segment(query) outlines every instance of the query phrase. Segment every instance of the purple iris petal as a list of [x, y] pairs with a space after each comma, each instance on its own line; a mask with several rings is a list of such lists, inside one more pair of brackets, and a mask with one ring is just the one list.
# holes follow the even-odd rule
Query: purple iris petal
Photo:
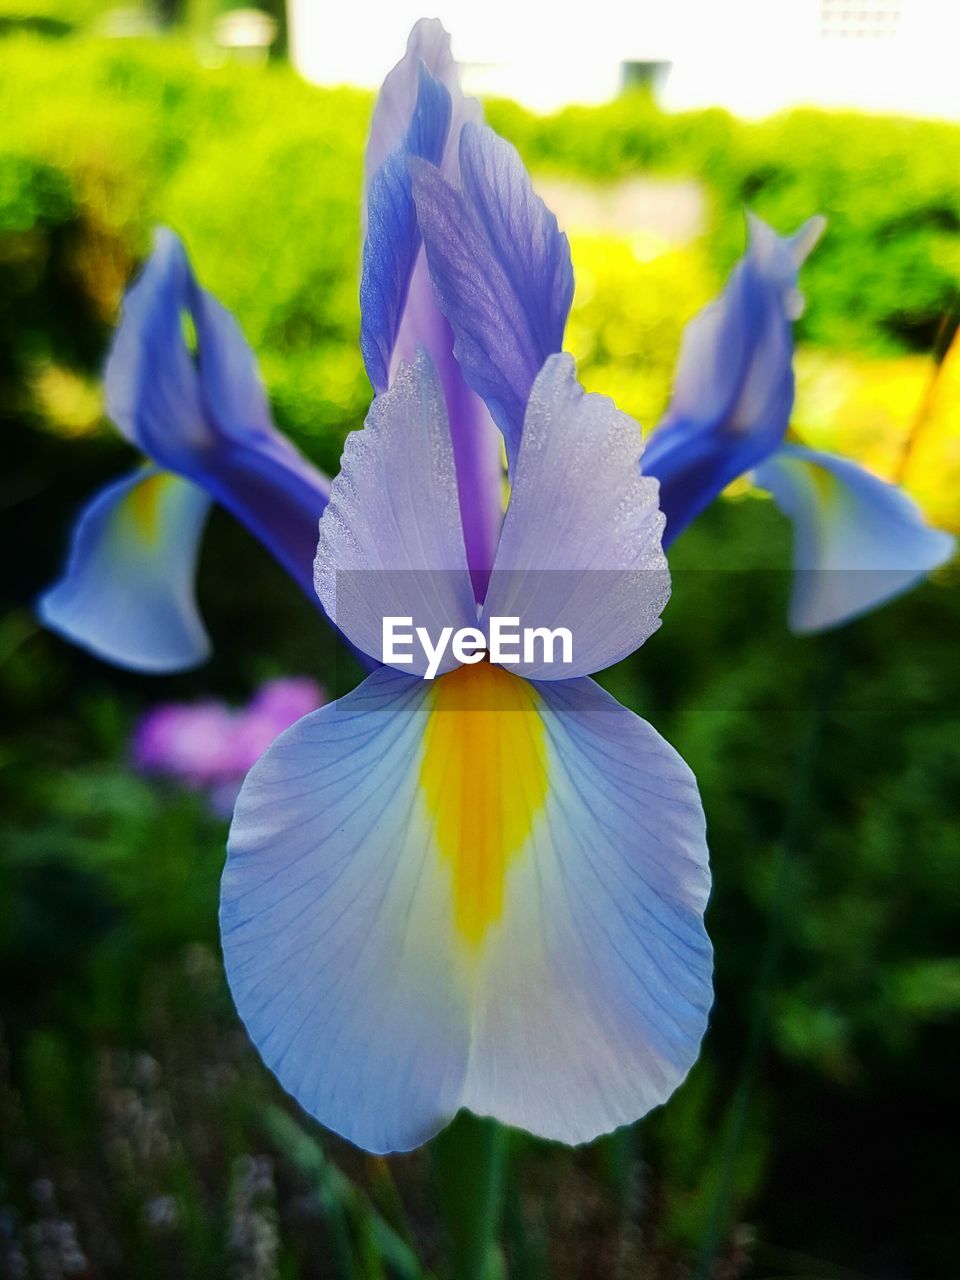
[[573, 358], [564, 354], [549, 357], [531, 390], [508, 507], [484, 608], [484, 624], [492, 617], [517, 617], [520, 628], [569, 628], [573, 641], [569, 662], [545, 661], [542, 652], [511, 667], [515, 673], [531, 679], [557, 680], [597, 672], [633, 652], [660, 626], [660, 616], [670, 595], [670, 577], [661, 547], [663, 519], [657, 505], [657, 483], [640, 473], [641, 435], [638, 425], [604, 396], [585, 393], [577, 380]]
[[263, 441], [257, 448], [241, 445], [224, 445], [209, 461], [209, 469], [197, 475], [196, 480], [256, 536], [309, 597], [314, 601], [312, 564], [316, 551], [318, 525], [329, 496], [329, 481], [307, 464], [291, 445], [280, 439], [269, 443]]
[[421, 251], [412, 279], [404, 317], [394, 353], [394, 371], [403, 363], [415, 364], [420, 348], [428, 353], [440, 379], [446, 403], [455, 464], [461, 520], [471, 578], [477, 600], [482, 602], [495, 555], [502, 517], [501, 494], [502, 489], [501, 436], [481, 398], [467, 384], [453, 353], [454, 338], [451, 328], [437, 307], [425, 257]]
[[[477, 611], [468, 573], [457, 496], [454, 458], [441, 386], [427, 355], [422, 352], [415, 365], [402, 367], [389, 391], [375, 399], [363, 429], [348, 436], [341, 471], [333, 482], [330, 503], [322, 519], [316, 561], [316, 589], [325, 609], [352, 643], [369, 656], [385, 662], [383, 624], [386, 617], [409, 618], [435, 641], [445, 627], [476, 626]], [[423, 653], [414, 652], [407, 672], [423, 675], [426, 669]], [[441, 671], [455, 664], [449, 653]]]
[[[195, 282], [181, 241], [165, 228], [158, 233], [156, 248], [126, 298], [123, 315], [105, 371], [108, 411], [123, 433], [160, 465], [195, 482], [224, 505], [257, 535], [311, 597], [317, 526], [328, 497], [329, 483], [273, 426], [253, 355], [231, 315]], [[191, 352], [184, 326], [190, 318], [197, 337], [197, 353]]]
[[437, 299], [455, 334], [455, 355], [469, 385], [483, 398], [504, 435], [510, 466], [515, 461], [530, 387], [548, 355], [560, 352], [574, 287], [568, 240], [558, 229], [556, 218], [536, 195], [516, 149], [485, 127], [466, 125], [460, 140], [461, 190], [457, 190], [437, 169], [423, 162], [412, 162], [417, 209]]
[[157, 231], [155, 247], [137, 279], [125, 296], [121, 323], [115, 335], [104, 373], [108, 413], [125, 437], [160, 466], [184, 474], [192, 469], [193, 458], [212, 443], [213, 429], [207, 421], [198, 372], [183, 333], [184, 318], [190, 311], [190, 268], [182, 243], [170, 230], [163, 228]]
[[438, 309], [418, 232], [415, 241], [419, 251], [411, 262], [405, 188], [390, 156], [403, 151], [421, 94], [424, 70], [447, 91], [450, 102], [450, 121], [443, 155], [435, 160], [443, 172], [458, 181], [460, 132], [465, 122], [481, 120], [480, 104], [463, 96], [447, 33], [436, 20], [422, 20], [413, 28], [404, 57], [388, 76], [377, 101], [366, 158], [369, 210], [367, 242], [364, 247], [364, 284], [361, 291], [364, 357], [376, 390], [387, 388], [401, 363], [413, 363], [421, 346], [428, 352], [439, 375], [447, 404], [467, 558], [476, 598], [482, 600], [495, 552], [501, 517], [500, 436], [482, 400], [467, 385], [453, 353], [454, 334]]
[[391, 153], [371, 180], [368, 195], [368, 225], [363, 247], [362, 278], [360, 288], [361, 320], [360, 343], [367, 372], [376, 392], [384, 392], [389, 384], [390, 363], [421, 241], [407, 161], [413, 155], [437, 165], [442, 161], [451, 115], [450, 93], [421, 63], [418, 95], [411, 122], [401, 145]]
[[812, 219], [791, 238], [781, 238], [756, 217], [749, 218], [749, 248], [735, 268], [722, 295], [692, 320], [685, 331], [675, 381], [674, 393], [666, 415], [647, 443], [643, 471], [661, 480], [661, 507], [667, 519], [665, 543], [669, 544], [732, 480], [757, 464], [780, 445], [788, 425], [794, 396], [792, 321], [799, 313], [801, 302], [796, 286], [798, 268], [822, 231], [822, 219]]
[[[437, 19], [420, 19], [410, 32], [405, 55], [386, 77], [379, 93], [373, 116], [365, 159], [366, 187], [390, 154], [400, 146], [409, 126], [419, 91], [419, 73], [422, 66], [449, 91], [452, 110], [450, 137], [456, 145], [463, 122], [482, 119], [482, 111], [476, 99], [464, 97], [460, 87], [458, 67], [451, 51], [449, 34]], [[448, 146], [448, 159], [455, 173], [457, 164], [457, 148]]]
[[197, 344], [195, 368], [198, 373], [201, 400], [207, 422], [213, 426], [216, 439], [247, 443], [282, 439], [274, 426], [255, 356], [245, 339], [236, 319], [219, 301], [199, 285], [180, 246], [186, 268], [186, 295], [196, 331]]

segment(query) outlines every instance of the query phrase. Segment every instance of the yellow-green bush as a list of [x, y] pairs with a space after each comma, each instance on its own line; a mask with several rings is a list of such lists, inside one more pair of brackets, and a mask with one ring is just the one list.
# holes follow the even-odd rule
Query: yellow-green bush
[[573, 236], [572, 250], [576, 271], [576, 292], [566, 338], [587, 388], [608, 394], [647, 430], [654, 426], [665, 409], [684, 323], [711, 297], [717, 283], [699, 247], [674, 249], [647, 260], [637, 255], [627, 241], [608, 236]]
[[956, 304], [960, 282], [960, 128], [952, 124], [816, 110], [792, 111], [757, 124], [742, 123], [718, 110], [666, 115], [646, 95], [637, 91], [601, 108], [570, 108], [549, 118], [538, 118], [509, 103], [491, 103], [491, 122], [514, 139], [531, 162], [609, 182], [645, 170], [698, 175], [715, 195], [716, 224], [710, 243], [715, 263], [726, 270], [743, 244], [743, 209], [748, 206], [785, 232], [816, 211], [829, 217], [829, 233], [806, 269], [807, 289], [817, 303], [801, 323], [800, 336], [833, 345], [866, 350], [929, 349], [945, 311]]
[[[178, 40], [112, 41], [76, 36], [53, 40], [18, 34], [3, 39], [4, 71], [0, 91], [0, 327], [5, 353], [0, 369], [5, 400], [21, 402], [46, 361], [95, 377], [122, 290], [158, 221], [172, 224], [184, 237], [202, 278], [235, 311], [258, 352], [280, 422], [333, 467], [344, 431], [359, 420], [369, 394], [357, 350], [360, 159], [372, 101], [366, 93], [308, 87], [285, 66], [204, 68]], [[745, 202], [786, 231], [817, 208], [831, 217], [830, 234], [806, 270], [811, 305], [800, 335], [849, 351], [925, 348], [956, 293], [960, 263], [960, 130], [944, 125], [802, 112], [747, 126], [716, 110], [667, 117], [638, 92], [602, 108], [575, 108], [541, 119], [501, 101], [488, 104], [491, 121], [517, 142], [531, 167], [607, 182], [648, 170], [694, 175], [708, 185], [715, 224], [703, 247], [656, 262], [638, 262], [624, 241], [580, 238], [574, 246], [580, 285], [570, 344], [584, 359], [587, 379], [601, 380], [650, 426], [662, 406], [682, 322], [707, 295], [742, 248]]]
[[[0, 88], [0, 222], [31, 242], [59, 278], [79, 279], [97, 331], [96, 349], [79, 351], [59, 333], [54, 317], [60, 301], [57, 283], [37, 276], [31, 316], [4, 314], [25, 382], [45, 359], [78, 365], [94, 376], [125, 280], [149, 245], [151, 226], [164, 221], [182, 233], [202, 278], [236, 314], [260, 356], [279, 419], [299, 437], [311, 437], [321, 460], [334, 467], [343, 433], [362, 415], [368, 393], [357, 349], [360, 161], [369, 112], [368, 95], [312, 90], [284, 67], [200, 69], [187, 48], [168, 42], [113, 43], [66, 39], [51, 43], [21, 37], [5, 42], [7, 73]], [[0, 270], [12, 271], [4, 252]]]

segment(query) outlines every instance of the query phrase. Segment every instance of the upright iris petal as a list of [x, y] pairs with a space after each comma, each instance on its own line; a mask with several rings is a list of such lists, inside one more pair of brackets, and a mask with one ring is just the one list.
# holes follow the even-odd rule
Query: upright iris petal
[[368, 226], [363, 248], [363, 265], [360, 292], [362, 322], [360, 340], [368, 376], [377, 393], [388, 389], [390, 365], [417, 257], [422, 243], [412, 194], [409, 158], [417, 157], [438, 165], [442, 161], [450, 123], [451, 99], [445, 87], [421, 63], [418, 95], [409, 127], [401, 145], [391, 153], [372, 177], [368, 194]]
[[794, 525], [794, 584], [790, 607], [790, 627], [799, 632], [821, 631], [848, 621], [905, 592], [952, 556], [956, 542], [949, 534], [929, 527], [916, 503], [898, 487], [880, 479], [853, 462], [797, 446], [785, 446], [764, 463], [755, 473], [756, 484], [770, 491]]
[[[385, 665], [348, 696], [301, 721], [280, 738], [250, 773], [238, 800], [223, 882], [221, 918], [227, 975], [241, 1016], [269, 1066], [312, 1115], [374, 1152], [405, 1149], [427, 1140], [463, 1105], [555, 1139], [577, 1143], [636, 1118], [669, 1096], [695, 1059], [710, 1004], [710, 947], [701, 921], [709, 884], [702, 809], [690, 771], [654, 731], [586, 678], [530, 681], [506, 667], [485, 661], [451, 668], [431, 682]], [[627, 589], [578, 599], [567, 615], [580, 651], [606, 662], [648, 635], [666, 598], [658, 518], [648, 483], [638, 478], [639, 432], [604, 397], [583, 395], [568, 358], [554, 357], [532, 387], [513, 490], [491, 579], [491, 595], [502, 574], [519, 614], [565, 616], [570, 591], [555, 592], [564, 547], [585, 547], [573, 575], [602, 586], [607, 570], [640, 570]], [[368, 425], [348, 446], [321, 525], [317, 587], [354, 644], [380, 646], [374, 623], [402, 603], [431, 624], [460, 625], [473, 606], [457, 512], [449, 429], [429, 361], [425, 355], [374, 403]], [[368, 585], [343, 614], [342, 580], [353, 574]], [[577, 482], [594, 461], [596, 484], [581, 494]], [[580, 462], [570, 477], [568, 446], [574, 442]]]
[[[382, 662], [382, 617], [410, 617], [412, 626], [425, 626], [437, 637], [445, 624], [461, 627], [477, 624], [477, 609], [469, 578], [457, 497], [454, 458], [441, 387], [428, 356], [422, 352], [415, 366], [403, 366], [390, 391], [374, 400], [363, 431], [350, 434], [344, 452], [341, 472], [332, 485], [331, 502], [321, 523], [315, 570], [316, 591], [326, 611], [353, 645]], [[422, 676], [426, 666], [416, 657], [409, 670]]]
[[511, 467], [516, 457], [525, 410], [533, 381], [548, 356], [561, 350], [574, 287], [569, 245], [556, 220], [535, 192], [516, 150], [489, 129], [470, 125], [463, 128], [460, 143], [461, 186], [459, 190], [434, 168], [422, 162], [414, 167], [417, 209], [437, 298], [456, 336], [454, 351], [469, 386], [482, 396], [503, 434]]
[[640, 473], [641, 437], [637, 424], [603, 396], [585, 393], [577, 380], [572, 357], [561, 355], [549, 357], [533, 386], [526, 411], [508, 507], [483, 612], [485, 623], [493, 616], [518, 617], [520, 627], [571, 627], [576, 638], [572, 662], [559, 668], [538, 655], [534, 662], [519, 661], [514, 670], [532, 680], [585, 675], [606, 668], [638, 648], [657, 629], [670, 592], [670, 577], [661, 546], [663, 519], [657, 505], [657, 482]]
[[799, 315], [803, 302], [797, 290], [797, 270], [823, 231], [824, 219], [812, 218], [793, 237], [781, 238], [759, 219], [750, 216], [748, 251], [736, 266], [721, 297], [692, 320], [684, 334], [671, 402], [664, 417], [647, 442], [645, 470], [660, 480], [662, 509], [666, 518], [666, 543], [672, 541], [731, 481], [753, 467], [780, 444], [788, 426], [794, 395], [792, 320]]
[[181, 240], [166, 227], [157, 231], [154, 250], [125, 297], [122, 318], [107, 360], [104, 377], [109, 415], [128, 440], [164, 468], [184, 473], [198, 470], [205, 450], [214, 449], [221, 440], [269, 436], [275, 434], [253, 356], [233, 317], [196, 283]]
[[[180, 240], [168, 230], [158, 232], [156, 250], [126, 297], [123, 316], [105, 372], [108, 412], [126, 436], [158, 464], [195, 481], [253, 531], [306, 591], [312, 591], [312, 569], [317, 523], [326, 503], [330, 483], [274, 428], [254, 357], [233, 317], [195, 281]], [[197, 345], [193, 351], [187, 324], [192, 324]]]
[[[451, 101], [450, 136], [457, 140], [463, 123], [482, 120], [482, 110], [478, 100], [464, 96], [461, 90], [459, 68], [452, 54], [450, 36], [438, 19], [420, 19], [412, 27], [404, 56], [385, 78], [375, 105], [365, 157], [366, 187], [388, 156], [400, 146], [409, 126], [419, 93], [419, 75], [421, 66], [448, 91]], [[457, 166], [456, 146], [447, 149], [446, 162], [455, 173]]]
[[[413, 362], [420, 347], [428, 351], [442, 383], [449, 418], [466, 548], [475, 595], [483, 599], [502, 515], [500, 437], [481, 398], [469, 387], [454, 354], [454, 335], [437, 305], [420, 239], [419, 223], [411, 233], [409, 193], [410, 164], [416, 156], [435, 164], [454, 181], [458, 180], [461, 131], [466, 123], [481, 120], [480, 104], [463, 96], [447, 33], [437, 21], [421, 20], [412, 31], [405, 56], [389, 74], [379, 95], [367, 150], [366, 234], [363, 262], [363, 348], [371, 381], [378, 392], [388, 387], [400, 364]], [[438, 128], [423, 129], [416, 118], [439, 121], [444, 91], [449, 99], [449, 124], [441, 156], [435, 153]]]

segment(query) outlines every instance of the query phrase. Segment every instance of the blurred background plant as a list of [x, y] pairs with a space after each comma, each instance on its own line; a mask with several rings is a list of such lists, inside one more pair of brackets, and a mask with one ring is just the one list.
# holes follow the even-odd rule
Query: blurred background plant
[[[6, 566], [0, 645], [2, 856], [0, 863], [0, 1269], [12, 1276], [363, 1277], [453, 1274], [429, 1154], [374, 1161], [321, 1132], [285, 1100], [247, 1045], [224, 986], [215, 932], [225, 829], [198, 792], [160, 787], [130, 770], [129, 735], [150, 704], [213, 697], [241, 703], [262, 680], [296, 670], [342, 692], [357, 673], [293, 587], [243, 531], [217, 513], [204, 552], [199, 591], [217, 655], [200, 673], [154, 680], [109, 670], [36, 627], [29, 603], [58, 572], [73, 509], [100, 483], [130, 467], [130, 451], [104, 421], [98, 375], [124, 287], [161, 221], [182, 233], [201, 279], [235, 312], [258, 355], [278, 423], [329, 472], [370, 399], [358, 351], [359, 186], [370, 95], [308, 87], [283, 64], [202, 66], [184, 35], [106, 40], [95, 0], [1, 0], [0, 18], [0, 412], [6, 456], [0, 493]], [[957, 778], [960, 771], [960, 588], [955, 571], [838, 635], [803, 641], [785, 634], [787, 530], [771, 506], [742, 488], [707, 513], [674, 548], [675, 592], [661, 633], [604, 680], [676, 745], [697, 773], [709, 818], [716, 887], [708, 921], [717, 947], [717, 1004], [701, 1063], [669, 1105], [636, 1128], [578, 1152], [509, 1136], [497, 1267], [516, 1277], [951, 1277], [957, 1256], [951, 1127], [960, 986]], [[805, 270], [796, 431], [811, 443], [841, 450], [904, 482], [939, 523], [960, 529], [960, 356], [943, 363], [960, 283], [960, 127], [803, 110], [751, 125], [714, 110], [667, 116], [639, 89], [606, 106], [537, 117], [506, 101], [487, 104], [491, 123], [517, 144], [571, 234], [578, 289], [569, 339], [587, 380], [651, 426], [665, 404], [682, 325], [715, 290], [742, 247], [745, 203], [784, 232], [818, 209], [830, 217], [829, 234]]]
[[215, 814], [230, 819], [245, 775], [281, 732], [326, 702], [325, 692], [309, 677], [285, 677], [265, 681], [247, 705], [237, 708], [210, 698], [196, 702], [154, 705], [137, 723], [131, 741], [131, 760], [136, 770], [144, 775], [170, 779], [182, 786], [203, 792]]

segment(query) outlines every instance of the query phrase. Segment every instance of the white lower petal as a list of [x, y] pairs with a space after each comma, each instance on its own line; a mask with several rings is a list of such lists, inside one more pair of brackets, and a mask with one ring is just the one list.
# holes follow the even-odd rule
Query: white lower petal
[[462, 1106], [571, 1144], [634, 1120], [668, 1097], [695, 1060], [710, 1004], [711, 954], [702, 919], [708, 884], [703, 814], [690, 771], [653, 730], [586, 679], [534, 686], [487, 663], [427, 683], [383, 668], [347, 697], [307, 717], [279, 739], [251, 772], [238, 802], [223, 885], [223, 944], [230, 986], [250, 1034], [281, 1082], [319, 1120], [365, 1148], [380, 1152], [414, 1147], [435, 1132]]
[[814, 632], [837, 626], [880, 606], [918, 584], [928, 574], [951, 558], [956, 542], [949, 534], [931, 527], [914, 501], [900, 488], [883, 480], [851, 461], [797, 446], [785, 446], [755, 472], [756, 484], [769, 491], [794, 524], [794, 585], [790, 608], [790, 627], [799, 632]]
[[103, 490], [83, 512], [75, 529], [64, 577], [39, 599], [38, 614], [47, 626], [101, 658], [129, 669], [148, 672], [173, 672], [197, 666], [209, 657], [210, 643], [196, 606], [194, 581], [200, 541], [210, 505], [207, 495], [189, 482], [153, 468], [145, 468]]

